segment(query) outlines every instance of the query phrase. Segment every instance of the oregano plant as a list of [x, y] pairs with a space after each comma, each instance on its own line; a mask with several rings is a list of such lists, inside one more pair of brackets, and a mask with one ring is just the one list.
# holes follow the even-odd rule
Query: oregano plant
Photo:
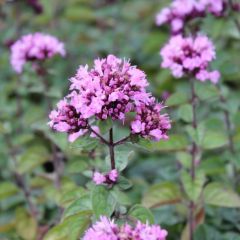
[[[123, 191], [121, 177], [121, 166], [117, 159], [116, 147], [125, 143], [137, 137], [141, 137], [156, 141], [168, 139], [167, 131], [172, 127], [167, 113], [162, 113], [164, 105], [157, 102], [155, 98], [145, 90], [148, 84], [145, 73], [136, 67], [131, 65], [129, 61], [118, 58], [113, 55], [109, 55], [105, 58], [101, 59], [96, 59], [92, 68], [85, 66], [80, 66], [75, 76], [70, 79], [70, 85], [69, 94], [57, 104], [57, 109], [52, 111], [49, 116], [50, 118], [49, 126], [58, 132], [67, 132], [69, 141], [73, 142], [85, 135], [97, 139], [108, 148], [109, 154], [108, 160], [110, 169], [103, 173], [97, 169], [93, 169], [93, 185], [89, 186], [90, 196], [90, 207], [92, 218], [100, 221], [85, 233], [83, 239], [93, 239], [100, 235], [102, 239], [111, 238], [141, 238], [141, 234], [147, 238], [155, 235], [155, 239], [165, 239], [167, 235], [166, 231], [157, 226], [148, 225], [153, 222], [151, 214], [148, 210], [141, 206], [137, 206], [133, 209], [128, 210], [125, 206], [127, 199]], [[129, 135], [115, 142], [114, 131], [115, 122], [129, 127]], [[118, 229], [117, 225], [107, 217], [112, 217], [118, 220], [129, 220], [133, 222], [140, 218], [145, 224], [138, 222], [135, 228], [127, 224]], [[105, 137], [98, 125], [104, 125], [105, 121], [110, 123]], [[76, 212], [83, 218], [85, 209]], [[51, 239], [51, 230], [45, 239]], [[127, 156], [122, 156], [127, 162]], [[86, 213], [89, 218], [89, 211]]]
[[239, 186], [240, 154], [239, 48], [240, 28], [239, 17], [240, 5], [238, 0], [159, 0], [154, 1], [138, 0], [87, 0], [56, 1], [34, 0], [18, 1], [14, 0], [0, 2], [1, 57], [0, 110], [0, 239], [15, 240], [165, 240], [201, 240], [206, 239], [226, 240], [239, 238], [240, 208]]

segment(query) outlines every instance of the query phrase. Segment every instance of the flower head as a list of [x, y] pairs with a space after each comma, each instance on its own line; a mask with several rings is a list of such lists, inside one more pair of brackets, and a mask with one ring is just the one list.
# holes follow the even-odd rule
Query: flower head
[[144, 224], [138, 221], [136, 225], [137, 226], [130, 226], [129, 224], [125, 223], [124, 225], [120, 226], [116, 225], [114, 222], [109, 219], [105, 217], [101, 217], [99, 221], [95, 223], [92, 227], [87, 230], [83, 238], [81, 239], [86, 240], [91, 240], [95, 239], [104, 240], [125, 240], [129, 239], [140, 240], [166, 240], [167, 234], [168, 234], [166, 230], [162, 229], [159, 225], [154, 225]]
[[163, 61], [161, 65], [164, 68], [169, 68], [174, 76], [178, 78], [182, 77], [186, 74], [190, 74], [196, 77], [198, 80], [203, 81], [209, 80], [215, 83], [219, 80], [220, 75], [217, 71], [209, 72], [207, 69], [209, 64], [215, 57], [215, 50], [214, 46], [210, 40], [205, 36], [187, 37], [185, 38], [180, 35], [171, 38], [169, 42], [163, 47], [160, 53], [162, 57]]
[[171, 127], [170, 121], [168, 115], [166, 114], [161, 114], [161, 110], [165, 107], [161, 104], [159, 103], [155, 103], [154, 98], [151, 103], [147, 105], [143, 104], [137, 107], [135, 119], [134, 120], [131, 124], [131, 130], [133, 134], [138, 134], [143, 137], [145, 138], [149, 138], [152, 140], [158, 141], [161, 139], [166, 140], [164, 139], [168, 139], [167, 132]]
[[147, 102], [149, 99], [149, 95], [144, 88], [148, 85], [145, 73], [134, 66], [131, 66], [129, 62], [118, 58], [110, 54], [107, 58], [94, 60], [94, 65], [92, 69], [88, 69], [88, 66], [80, 66], [75, 77], [71, 78], [71, 90], [74, 90], [78, 92], [79, 102], [78, 108], [82, 113], [84, 117], [88, 118], [95, 115], [99, 119], [104, 120], [109, 117], [115, 120], [125, 120], [125, 114], [133, 110], [135, 105], [137, 105], [141, 102]]
[[160, 26], [164, 24], [170, 24], [172, 33], [177, 34], [181, 33], [184, 29], [185, 23], [191, 20], [196, 18], [203, 17], [209, 13], [219, 17], [223, 15], [227, 8], [227, 7], [231, 7], [235, 10], [230, 4], [228, 4], [226, 0], [174, 0], [169, 7], [163, 8], [156, 16], [156, 25]]
[[88, 120], [83, 118], [81, 112], [78, 111], [75, 106], [74, 98], [64, 98], [66, 99], [60, 101], [57, 105], [57, 109], [52, 111], [49, 116], [50, 119], [49, 126], [53, 129], [60, 132], [64, 132], [68, 133], [69, 137], [69, 141], [71, 142], [75, 141], [78, 137], [83, 135], [84, 134], [88, 131]]
[[[146, 90], [148, 84], [145, 73], [136, 67], [131, 65], [128, 61], [110, 55], [105, 58], [95, 60], [92, 68], [85, 66], [80, 66], [75, 76], [70, 79], [71, 82], [69, 94], [58, 104], [57, 109], [51, 112], [49, 125], [56, 131], [67, 132], [69, 135], [69, 140], [73, 141], [85, 133], [90, 132], [92, 137], [97, 137], [99, 129], [95, 129], [92, 123], [97, 120], [103, 121], [109, 118], [113, 120], [119, 120], [121, 124], [125, 124], [126, 114], [130, 112], [137, 113], [143, 112], [145, 108], [151, 108], [155, 100]], [[160, 129], [157, 133], [157, 127], [162, 127], [161, 124], [155, 124], [150, 133], [145, 129], [141, 136], [147, 137], [148, 133], [156, 140], [162, 139], [166, 138], [166, 129]], [[109, 175], [109, 179], [114, 182], [116, 177], [115, 171]], [[155, 111], [155, 115], [158, 114], [158, 120], [165, 117], [161, 115], [160, 109]], [[131, 128], [135, 134], [141, 133], [134, 130], [134, 127]], [[159, 136], [161, 130], [163, 136]]]
[[24, 35], [11, 46], [11, 64], [13, 68], [17, 73], [21, 73], [23, 69], [23, 67], [26, 62], [30, 62], [38, 60], [44, 60], [52, 57], [55, 55], [60, 54], [61, 56], [65, 56], [65, 53], [64, 44], [54, 37], [53, 36], [41, 33], [36, 33], [32, 34]]
[[118, 226], [112, 221], [106, 217], [100, 217], [100, 221], [96, 222], [92, 227], [87, 230], [83, 238], [81, 239], [86, 240], [91, 240], [95, 239], [104, 240], [118, 240], [116, 234], [118, 230]]
[[94, 181], [96, 185], [100, 185], [106, 182], [106, 177], [102, 174], [99, 172], [94, 172], [93, 177], [93, 181]]
[[112, 170], [105, 174], [103, 174], [99, 172], [95, 171], [93, 175], [93, 181], [94, 181], [96, 185], [109, 184], [107, 185], [115, 184], [117, 182], [118, 178], [119, 175], [117, 170], [116, 169], [112, 169]]

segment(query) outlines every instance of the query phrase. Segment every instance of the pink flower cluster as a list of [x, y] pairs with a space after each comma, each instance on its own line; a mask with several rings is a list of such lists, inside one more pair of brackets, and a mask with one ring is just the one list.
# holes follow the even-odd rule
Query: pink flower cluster
[[171, 126], [169, 118], [167, 114], [160, 114], [161, 110], [165, 107], [161, 104], [159, 103], [155, 104], [154, 100], [146, 106], [147, 105], [141, 105], [136, 108], [137, 113], [134, 120], [131, 124], [131, 126], [132, 132], [138, 134], [143, 137], [149, 137], [153, 140], [159, 141], [161, 139], [168, 139], [167, 132], [167, 130], [171, 128]]
[[[160, 26], [166, 23], [167, 23], [171, 25], [171, 30], [173, 34], [180, 33], [184, 28], [185, 23], [190, 20], [195, 19], [193, 18], [203, 17], [208, 13], [212, 14], [216, 16], [222, 16], [227, 8], [228, 4], [226, 0], [174, 0], [169, 7], [164, 8], [157, 14], [156, 19], [156, 23], [159, 27]], [[237, 8], [233, 6], [233, 10], [237, 10]]]
[[75, 77], [70, 79], [72, 83], [70, 89], [74, 91], [74, 94], [78, 101], [78, 108], [84, 117], [87, 118], [95, 116], [99, 119], [104, 120], [109, 117], [115, 120], [125, 120], [125, 114], [131, 111], [135, 105], [142, 103], [148, 104], [150, 94], [146, 93], [145, 89], [148, 84], [145, 73], [134, 66], [131, 66], [129, 62], [118, 58], [110, 54], [107, 58], [94, 60], [94, 67], [88, 71], [88, 66], [80, 66]]
[[[120, 120], [123, 124], [127, 113], [132, 112], [140, 112], [140, 109], [148, 108], [153, 109], [153, 106], [158, 104], [150, 93], [145, 92], [148, 84], [145, 73], [134, 66], [130, 65], [129, 61], [123, 60], [111, 55], [106, 58], [94, 60], [94, 67], [88, 70], [88, 66], [80, 66], [75, 77], [71, 78], [70, 92], [68, 96], [57, 105], [57, 109], [51, 112], [49, 125], [54, 129], [61, 132], [68, 132], [70, 139], [68, 140], [72, 141], [89, 131], [91, 132], [92, 128], [89, 123], [90, 118], [97, 120], [105, 120], [110, 117], [113, 120]], [[132, 133], [137, 134], [141, 133], [142, 136], [152, 138], [158, 140], [166, 138], [166, 131], [171, 127], [167, 115], [161, 115], [159, 111], [163, 108], [155, 107], [160, 110], [157, 110], [154, 115], [151, 111], [146, 112], [143, 118], [141, 116], [142, 126], [141, 131], [135, 129], [136, 123], [133, 122]], [[154, 121], [151, 121], [153, 114], [154, 116]], [[166, 119], [164, 125], [162, 119]], [[158, 121], [162, 122], [157, 124]], [[147, 125], [149, 121], [150, 125]]]
[[103, 174], [99, 172], [95, 171], [93, 175], [93, 181], [94, 181], [96, 185], [108, 184], [109, 185], [116, 183], [118, 179], [118, 173], [116, 169], [114, 169], [112, 170], [106, 174]]
[[166, 240], [167, 234], [168, 234], [166, 230], [162, 229], [158, 225], [154, 225], [144, 224], [138, 221], [135, 227], [133, 227], [128, 224], [124, 224], [124, 225], [119, 227], [119, 226], [109, 219], [105, 217], [101, 217], [99, 221], [94, 224], [91, 228], [87, 230], [83, 238], [81, 239], [86, 240], [96, 240], [94, 239], [103, 240], [125, 240], [129, 239], [140, 240]]
[[55, 55], [60, 54], [61, 56], [65, 56], [65, 53], [64, 44], [54, 37], [53, 36], [41, 33], [33, 33], [35, 34], [30, 34], [23, 36], [18, 40], [11, 46], [11, 57], [10, 61], [13, 68], [17, 73], [21, 73], [23, 69], [23, 67], [26, 62], [30, 62], [38, 60], [44, 60], [52, 57]]
[[161, 65], [164, 68], [169, 68], [174, 76], [179, 78], [185, 75], [183, 74], [188, 74], [192, 75], [197, 79], [201, 81], [211, 80], [214, 84], [218, 82], [220, 75], [218, 71], [211, 71], [211, 72], [207, 70], [209, 64], [215, 57], [215, 49], [211, 41], [205, 36], [187, 37], [185, 38], [180, 35], [171, 38], [169, 42], [163, 47], [160, 53], [162, 57], [163, 61]]

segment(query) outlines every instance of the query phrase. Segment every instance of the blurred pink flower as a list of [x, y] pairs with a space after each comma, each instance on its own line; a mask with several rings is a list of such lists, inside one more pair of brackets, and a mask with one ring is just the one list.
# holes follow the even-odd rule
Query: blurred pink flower
[[53, 36], [47, 34], [41, 33], [34, 33], [32, 34], [24, 35], [11, 46], [11, 57], [10, 61], [13, 68], [17, 73], [21, 73], [23, 69], [24, 63], [39, 60], [41, 61], [52, 57], [55, 55], [60, 54], [61, 56], [65, 56], [65, 53], [64, 44], [58, 40], [58, 39]]
[[180, 35], [171, 38], [167, 44], [161, 49], [160, 53], [163, 60], [161, 66], [164, 68], [169, 68], [172, 72], [173, 76], [178, 77], [176, 78], [183, 77], [186, 73], [195, 76], [198, 80], [203, 81], [209, 80], [215, 84], [219, 81], [220, 75], [218, 71], [209, 72], [208, 70], [209, 63], [215, 59], [215, 49], [213, 43], [205, 36], [187, 37], [185, 38]]
[[103, 174], [99, 172], [95, 171], [93, 175], [93, 179], [92, 179], [95, 183], [96, 185], [107, 184], [113, 184], [117, 182], [119, 175], [117, 170], [116, 169], [112, 169], [112, 170], [105, 174]]
[[226, 0], [174, 0], [169, 6], [162, 9], [156, 16], [156, 26], [160, 26], [164, 24], [170, 24], [172, 33], [177, 34], [181, 33], [184, 29], [185, 23], [190, 20], [200, 17], [204, 17], [205, 15], [209, 13], [219, 17], [219, 16], [223, 16], [228, 6], [231, 7]]

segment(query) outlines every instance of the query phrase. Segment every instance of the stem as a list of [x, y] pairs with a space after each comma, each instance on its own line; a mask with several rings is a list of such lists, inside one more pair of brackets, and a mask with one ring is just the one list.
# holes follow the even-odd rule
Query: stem
[[103, 143], [109, 146], [110, 143], [106, 140], [98, 133], [92, 128], [89, 126], [89, 130], [95, 134]]
[[126, 142], [130, 137], [130, 136], [131, 135], [127, 136], [122, 139], [118, 141], [113, 144], [115, 146], [120, 145]]
[[[50, 83], [48, 78], [47, 77], [48, 72], [47, 71], [43, 64], [40, 63], [37, 65], [36, 72], [42, 79], [43, 84], [44, 86], [44, 90], [45, 96], [47, 103], [47, 116], [51, 110], [52, 110], [53, 106], [51, 97], [47, 95], [50, 89]], [[62, 171], [62, 163], [63, 163], [60, 158], [59, 160], [58, 153], [58, 152], [57, 148], [54, 143], [51, 142], [52, 159], [53, 164], [56, 175], [54, 181], [55, 187], [58, 189], [60, 189], [61, 185], [61, 180], [60, 182]]]
[[[30, 213], [34, 219], [38, 222], [37, 218], [38, 216], [38, 212], [37, 208], [32, 201], [31, 196], [31, 192], [27, 185], [26, 185], [24, 177], [19, 173], [15, 170], [14, 171], [13, 173], [15, 178], [16, 183], [19, 187], [23, 193], [26, 201], [29, 208]], [[14, 147], [10, 139], [10, 137], [7, 133], [6, 138], [6, 144], [7, 144], [10, 151], [9, 153], [13, 160], [14, 169], [17, 169], [16, 168], [16, 158], [15, 154]]]
[[42, 78], [42, 80], [44, 87], [45, 98], [46, 98], [48, 109], [48, 114], [52, 109], [52, 104], [51, 97], [50, 97], [47, 95], [50, 89], [50, 83], [48, 79], [47, 78], [47, 73], [48, 73], [47, 71], [41, 63], [39, 63], [39, 65], [37, 67], [36, 71], [38, 75]]
[[[228, 137], [228, 141], [229, 149], [233, 156], [235, 153], [235, 149], [233, 140], [232, 127], [230, 119], [230, 115], [228, 110], [226, 108], [223, 112], [224, 114], [224, 118], [225, 124], [227, 131]], [[226, 102], [226, 101], [225, 97], [221, 94], [221, 90], [219, 86], [220, 96], [220, 100], [224, 105]]]
[[115, 169], [115, 162], [114, 149], [113, 134], [113, 129], [112, 127], [109, 131], [109, 149], [111, 164], [111, 169]]
[[[194, 79], [193, 78], [190, 80], [191, 88], [191, 101], [193, 116], [192, 127], [196, 130], [198, 125], [197, 122], [196, 105], [196, 101], [197, 97], [196, 95], [194, 83]], [[195, 205], [193, 201], [190, 201], [189, 212], [189, 228], [190, 240], [193, 240], [194, 238], [195, 219], [194, 213], [195, 207]], [[194, 141], [193, 140], [191, 153], [192, 157], [191, 167], [190, 171], [192, 183], [193, 182], [195, 181], [195, 166], [197, 158], [198, 151], [198, 147], [196, 142]]]
[[62, 162], [60, 160], [57, 153], [57, 148], [52, 142], [51, 147], [51, 148], [53, 156], [52, 160], [56, 175], [54, 179], [54, 183], [56, 188], [59, 189], [61, 188], [61, 184], [60, 177], [62, 172], [61, 169]]
[[[23, 101], [22, 97], [18, 91], [16, 93], [16, 116], [19, 120], [19, 125], [16, 130], [16, 133], [19, 134], [21, 133], [21, 131], [23, 128], [24, 127], [22, 122], [23, 110], [23, 104], [22, 99]], [[17, 84], [20, 89], [22, 83], [21, 80], [20, 76], [18, 74], [17, 79]]]
[[[230, 152], [232, 156], [233, 157], [234, 157], [236, 153], [234, 144], [233, 137], [232, 125], [230, 119], [230, 114], [228, 110], [226, 109], [224, 109], [223, 112], [224, 116], [224, 120], [228, 137], [228, 147]], [[236, 166], [233, 163], [233, 174], [234, 186], [237, 187], [237, 184], [238, 180], [235, 181], [234, 179], [236, 178], [238, 173], [237, 172]], [[220, 100], [224, 105], [227, 102], [225, 97], [222, 95], [220, 87], [218, 87], [220, 94]]]
[[33, 203], [31, 198], [31, 194], [30, 190], [25, 183], [24, 177], [20, 174], [18, 172], [14, 172], [14, 174], [16, 181], [17, 185], [19, 186], [23, 193], [25, 197], [27, 204], [29, 207], [30, 213], [32, 216], [36, 221], [37, 223], [38, 212], [37, 208]]

